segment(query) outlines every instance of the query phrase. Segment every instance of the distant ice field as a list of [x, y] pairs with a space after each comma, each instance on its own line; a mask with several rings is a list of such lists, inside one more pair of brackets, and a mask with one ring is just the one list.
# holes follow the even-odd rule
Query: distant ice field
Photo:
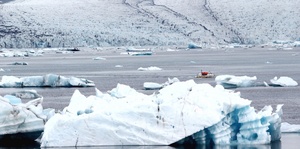
[[[115, 88], [118, 83], [129, 85], [139, 91], [147, 94], [151, 94], [156, 91], [143, 89], [143, 82], [151, 82], [164, 83], [170, 78], [176, 77], [182, 81], [193, 79], [198, 83], [207, 83], [215, 85], [214, 78], [194, 78], [202, 70], [211, 72], [217, 75], [229, 74], [239, 76], [257, 76], [257, 82], [268, 82], [276, 76], [287, 76], [292, 78], [299, 83], [300, 81], [300, 62], [299, 57], [300, 49], [296, 48], [289, 50], [271, 50], [267, 48], [232, 49], [214, 50], [209, 49], [195, 50], [191, 50], [167, 51], [167, 48], [161, 47], [156, 47], [152, 56], [133, 56], [121, 54], [123, 50], [116, 48], [110, 48], [107, 50], [100, 50], [84, 49], [78, 52], [66, 54], [58, 53], [51, 51], [45, 51], [44, 56], [32, 57], [0, 57], [0, 67], [5, 71], [0, 71], [0, 76], [9, 75], [21, 77], [24, 76], [36, 76], [45, 75], [51, 73], [66, 76], [72, 76], [85, 78], [94, 81], [98, 89], [105, 92]], [[293, 87], [268, 87], [259, 86], [255, 87], [232, 89], [241, 92], [241, 97], [252, 100], [252, 104], [256, 109], [260, 109], [266, 105], [271, 105], [284, 104], [283, 109], [283, 121], [293, 124], [300, 124], [300, 107], [299, 86]], [[0, 96], [10, 93], [22, 90], [34, 89], [45, 98], [43, 104], [44, 108], [53, 108], [61, 110], [68, 105], [71, 97], [75, 89], [79, 89], [81, 93], [87, 96], [96, 94], [92, 86], [87, 88], [1, 88]], [[159, 71], [137, 71], [141, 67], [149, 67], [154, 66], [163, 69]], [[29, 64], [23, 66], [9, 64], [19, 61], [26, 62]], [[106, 60], [95, 60], [96, 57], [101, 57]], [[120, 65], [124, 67], [114, 67]]]

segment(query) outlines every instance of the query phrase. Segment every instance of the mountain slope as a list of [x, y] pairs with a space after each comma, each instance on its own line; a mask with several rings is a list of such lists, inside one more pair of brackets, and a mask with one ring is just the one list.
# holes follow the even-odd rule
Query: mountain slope
[[226, 0], [91, 0], [87, 1], [77, 0], [16, 0], [11, 2], [0, 5], [0, 47], [10, 48], [15, 47], [52, 47], [75, 46], [112, 46], [151, 45], [185, 45], [190, 42], [215, 44], [236, 42], [243, 43], [262, 43], [278, 39], [283, 40], [295, 40], [300, 38], [299, 28], [300, 22], [300, 16], [298, 8], [300, 0], [278, 0], [274, 1], [264, 0], [236, 0], [232, 1]]

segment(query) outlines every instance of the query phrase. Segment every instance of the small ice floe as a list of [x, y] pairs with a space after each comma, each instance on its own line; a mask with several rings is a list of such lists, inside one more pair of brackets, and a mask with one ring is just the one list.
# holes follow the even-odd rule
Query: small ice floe
[[264, 62], [267, 64], [274, 64], [272, 62], [268, 61]]
[[28, 63], [26, 62], [15, 62], [10, 65], [28, 65]]
[[275, 77], [269, 81], [271, 82], [270, 86], [275, 86], [288, 87], [297, 86], [298, 84], [296, 81], [289, 77], [285, 76], [281, 76], [280, 78]]
[[188, 49], [202, 49], [202, 46], [197, 44], [193, 42], [192, 42], [188, 44]]
[[0, 83], [0, 87], [6, 88], [11, 87], [88, 87], [95, 86], [95, 83], [94, 85], [93, 81], [82, 78], [77, 78], [72, 76], [70, 77], [65, 77], [60, 75], [52, 74], [48, 74], [44, 76], [36, 76], [20, 77], [10, 76], [2, 76], [2, 79]]
[[116, 88], [107, 93], [99, 93], [86, 97], [76, 90], [71, 98], [68, 106], [61, 112], [56, 114], [47, 121], [41, 140], [41, 147], [61, 147], [66, 146], [70, 147], [112, 145], [181, 145], [186, 143], [203, 144], [216, 144], [220, 145], [225, 144], [268, 144], [272, 141], [280, 140], [280, 126], [282, 114], [282, 105], [278, 105], [275, 112], [271, 106], [267, 106], [258, 112], [250, 105], [252, 101], [240, 97], [240, 94], [225, 89], [219, 85], [214, 87], [208, 84], [197, 84], [192, 80], [182, 82], [176, 82], [159, 90], [158, 94], [145, 95], [126, 85], [118, 84]]
[[122, 65], [115, 65], [116, 68], [122, 68], [124, 66]]
[[93, 58], [93, 60], [106, 60], [106, 58], [100, 57], [95, 57], [97, 58]]
[[246, 87], [250, 87], [255, 85], [255, 81], [257, 80], [256, 76], [251, 77], [247, 76], [242, 76], [226, 75], [220, 75], [216, 77], [215, 80], [217, 84], [221, 85], [225, 88], [231, 88]]
[[0, 68], [0, 72], [4, 72], [6, 71], [2, 68]]
[[138, 49], [131, 47], [129, 48], [127, 48], [126, 51], [129, 55], [135, 56], [148, 55], [152, 55], [153, 54], [152, 50], [148, 49]]
[[47, 109], [45, 112], [42, 106], [43, 98], [34, 99], [26, 103], [22, 103], [21, 99], [17, 97], [10, 95], [5, 95], [4, 97], [0, 96], [0, 124], [1, 122], [0, 129], [0, 145], [4, 142], [7, 144], [22, 142], [27, 142], [31, 141], [32, 142], [39, 138], [44, 130], [44, 125], [51, 116], [49, 114], [55, 110], [53, 109]]
[[154, 82], [144, 82], [143, 86], [145, 90], [157, 90], [163, 88], [163, 84], [156, 83]]
[[166, 51], [171, 52], [179, 51], [180, 50], [176, 50], [168, 48]]
[[42, 97], [42, 96], [38, 94], [36, 90], [23, 90], [25, 91], [21, 91], [12, 93], [10, 94], [12, 95], [19, 98], [24, 99], [34, 99]]
[[287, 123], [288, 122], [284, 122], [282, 123], [281, 124], [281, 132], [284, 133], [300, 133], [300, 125], [296, 125]]
[[140, 71], [159, 71], [163, 69], [155, 66], [151, 66], [146, 68], [141, 67], [136, 70]]
[[145, 90], [157, 90], [161, 89], [166, 86], [170, 85], [176, 82], [180, 82], [181, 81], [177, 78], [175, 77], [172, 79], [168, 78], [168, 82], [167, 80], [166, 82], [162, 84], [153, 82], [144, 82], [143, 86]]

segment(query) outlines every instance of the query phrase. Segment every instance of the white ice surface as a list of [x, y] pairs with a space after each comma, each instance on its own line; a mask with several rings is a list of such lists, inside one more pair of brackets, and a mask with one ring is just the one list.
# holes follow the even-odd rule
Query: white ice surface
[[244, 87], [248, 87], [253, 86], [256, 80], [257, 80], [256, 76], [251, 77], [247, 76], [242, 76], [226, 75], [220, 75], [215, 78], [216, 83], [225, 87], [226, 88], [231, 88]]
[[103, 93], [96, 89], [96, 96], [92, 96], [86, 97], [76, 90], [73, 95], [68, 106], [60, 113], [56, 114], [46, 123], [44, 133], [41, 140], [41, 147], [70, 146], [118, 145], [169, 145], [176, 142], [181, 144], [189, 135], [199, 143], [207, 143], [205, 137], [217, 144], [261, 144], [270, 143], [271, 140], [280, 140], [281, 106], [278, 106], [276, 112], [272, 113], [272, 107], [268, 106], [260, 112], [256, 113], [254, 108], [250, 106], [251, 101], [241, 98], [239, 93], [235, 93], [224, 88], [218, 85], [214, 87], [208, 84], [197, 84], [192, 80], [182, 82], [176, 82], [160, 90], [159, 94], [147, 95], [140, 93], [126, 85], [118, 84], [118, 86], [107, 93]]
[[95, 86], [95, 84], [91, 81], [86, 79], [73, 77], [73, 76], [70, 77], [66, 77], [54, 74], [48, 74], [44, 76], [32, 76], [24, 77], [6, 76], [2, 76], [1, 82], [0, 83], [0, 87], [74, 87], [72, 86], [79, 87], [84, 87]]
[[283, 122], [281, 125], [281, 132], [284, 133], [300, 133], [300, 125], [296, 125], [287, 123], [288, 122]]
[[151, 66], [149, 67], [144, 68], [146, 67], [140, 67], [136, 70], [141, 71], [159, 71], [163, 69], [155, 66]]
[[269, 81], [272, 82], [270, 83], [277, 85], [285, 87], [292, 86], [297, 86], [298, 84], [296, 81], [289, 77], [285, 76], [282, 76], [278, 78], [276, 77], [275, 77]]
[[21, 103], [21, 99], [18, 100], [16, 97], [10, 96], [3, 96], [5, 97], [0, 96], [0, 135], [10, 134], [23, 133], [40, 131], [42, 132], [44, 128], [44, 122], [46, 121], [47, 117], [43, 112], [42, 101], [44, 100], [41, 98], [35, 99], [30, 101], [26, 103]]

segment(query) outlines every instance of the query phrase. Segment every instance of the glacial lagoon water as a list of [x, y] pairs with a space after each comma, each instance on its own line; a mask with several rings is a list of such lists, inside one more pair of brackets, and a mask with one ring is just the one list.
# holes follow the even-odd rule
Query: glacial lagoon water
[[[52, 51], [45, 51], [44, 56], [34, 57], [5, 57], [7, 58], [0, 57], [0, 67], [5, 71], [0, 71], [0, 75], [26, 76], [43, 75], [50, 73], [58, 74], [66, 76], [73, 76], [86, 78], [94, 81], [97, 88], [104, 92], [116, 87], [117, 83], [126, 84], [145, 94], [151, 94], [156, 91], [147, 91], [143, 89], [143, 83], [148, 81], [152, 82], [163, 83], [169, 78], [177, 77], [180, 80], [194, 79], [196, 83], [208, 83], [214, 85], [214, 78], [200, 79], [194, 76], [202, 70], [209, 71], [217, 75], [227, 74], [238, 75], [257, 76], [259, 82], [267, 82], [275, 76], [288, 76], [300, 83], [300, 61], [297, 53], [300, 53], [300, 49], [286, 50], [271, 50], [262, 48], [218, 50], [184, 50], [169, 52], [158, 48], [152, 56], [132, 56], [119, 54], [124, 51], [113, 49], [100, 51], [94, 50], [83, 50], [79, 52], [64, 54], [59, 54]], [[283, 109], [283, 121], [293, 124], [300, 124], [300, 109], [299, 86], [286, 88], [257, 86], [255, 87], [232, 89], [241, 92], [242, 97], [252, 100], [252, 106], [259, 110], [266, 105], [271, 105], [284, 104]], [[35, 90], [44, 97], [43, 108], [54, 108], [60, 110], [67, 106], [74, 90], [77, 89], [86, 96], [95, 94], [94, 88], [26, 88]], [[288, 134], [282, 134], [282, 139], [278, 142], [274, 142], [268, 145], [250, 145], [228, 146], [214, 146], [213, 148], [279, 148], [299, 148], [300, 144], [300, 134], [296, 133], [290, 133]], [[107, 146], [103, 147], [87, 147], [90, 148], [140, 148], [144, 149], [153, 148], [173, 148], [166, 146]], [[163, 71], [146, 72], [136, 71], [140, 67], [148, 67], [155, 66], [162, 68]], [[0, 96], [25, 89], [23, 88], [1, 88]], [[27, 66], [20, 66], [8, 65], [17, 61], [28, 62]], [[26, 146], [21, 148], [39, 148], [37, 144], [34, 146]], [[107, 59], [105, 60], [95, 60], [94, 58], [99, 56]], [[210, 148], [212, 147], [198, 146], [195, 148]], [[124, 67], [114, 67], [121, 64]]]

